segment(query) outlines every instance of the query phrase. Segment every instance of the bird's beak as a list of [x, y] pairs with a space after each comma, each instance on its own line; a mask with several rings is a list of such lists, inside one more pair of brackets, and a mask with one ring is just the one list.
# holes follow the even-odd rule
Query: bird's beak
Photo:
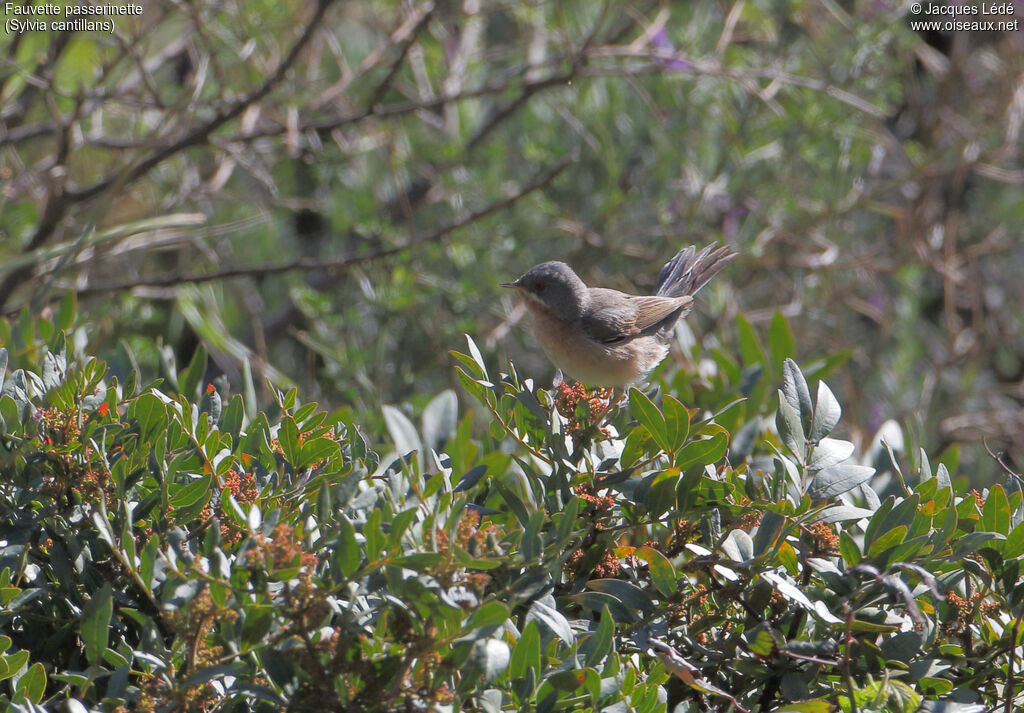
[[518, 281], [514, 281], [516, 282], [500, 283], [501, 288], [502, 287], [507, 288], [516, 288], [520, 285], [518, 285]]

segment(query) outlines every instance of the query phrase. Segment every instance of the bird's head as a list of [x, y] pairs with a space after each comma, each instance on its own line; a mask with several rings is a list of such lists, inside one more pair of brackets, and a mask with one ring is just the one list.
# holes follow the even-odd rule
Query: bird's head
[[501, 286], [514, 289], [524, 296], [529, 307], [542, 309], [566, 320], [570, 321], [578, 317], [584, 305], [587, 287], [571, 268], [563, 262], [552, 261], [539, 264], [531, 268], [515, 281], [501, 284]]

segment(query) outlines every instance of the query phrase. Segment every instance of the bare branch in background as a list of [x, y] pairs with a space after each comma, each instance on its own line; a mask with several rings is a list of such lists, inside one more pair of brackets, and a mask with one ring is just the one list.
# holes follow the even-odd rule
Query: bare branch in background
[[227, 268], [206, 273], [153, 276], [113, 283], [90, 285], [78, 288], [77, 292], [82, 295], [122, 291], [140, 287], [168, 287], [184, 284], [223, 280], [238, 277], [259, 277], [296, 271], [322, 270], [337, 274], [357, 265], [396, 255], [421, 245], [438, 241], [455, 231], [468, 226], [484, 218], [507, 209], [529, 194], [542, 189], [554, 181], [575, 159], [569, 156], [508, 197], [471, 212], [459, 219], [393, 247], [380, 249], [363, 254], [342, 256], [334, 259], [302, 258], [281, 263]]

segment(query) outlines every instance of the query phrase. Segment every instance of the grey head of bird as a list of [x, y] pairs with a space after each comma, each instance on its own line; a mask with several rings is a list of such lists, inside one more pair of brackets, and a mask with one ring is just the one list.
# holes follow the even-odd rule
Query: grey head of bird
[[525, 297], [530, 305], [543, 309], [568, 322], [572, 322], [580, 317], [588, 297], [588, 287], [567, 264], [559, 261], [550, 261], [535, 265], [514, 282], [504, 283], [500, 286], [517, 289]]

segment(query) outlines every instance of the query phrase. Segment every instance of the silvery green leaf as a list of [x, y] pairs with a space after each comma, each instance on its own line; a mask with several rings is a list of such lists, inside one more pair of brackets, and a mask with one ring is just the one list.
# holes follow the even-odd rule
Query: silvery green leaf
[[859, 488], [859, 489], [864, 498], [866, 506], [870, 509], [876, 509], [880, 506], [881, 502], [875, 490], [866, 482]]
[[809, 610], [814, 610], [814, 605], [810, 600], [798, 587], [793, 584], [783, 575], [774, 571], [767, 571], [761, 575], [764, 580], [769, 582], [783, 597]]
[[471, 357], [479, 367], [485, 379], [489, 378], [488, 377], [485, 363], [481, 353], [472, 338], [466, 333], [466, 337]]
[[938, 488], [950, 488], [952, 487], [950, 474], [944, 463], [940, 463], [936, 470], [935, 476], [938, 482]]
[[776, 416], [776, 424], [781, 440], [786, 447], [803, 462], [806, 457], [806, 440], [798, 411], [786, 397], [782, 391], [779, 391], [779, 405]]
[[[572, 630], [567, 619], [551, 605], [542, 600], [537, 600], [531, 605], [526, 617], [526, 623], [535, 618], [543, 629], [550, 631], [570, 647], [574, 642]], [[553, 598], [545, 597], [549, 599], [553, 605]]]
[[616, 579], [591, 579], [587, 585], [588, 589], [610, 595], [632, 610], [641, 611], [648, 614], [654, 611], [655, 605], [654, 601], [646, 591], [629, 582]]
[[825, 509], [815, 518], [815, 522], [821, 522], [828, 524], [853, 520], [857, 520], [871, 517], [875, 511], [872, 509], [862, 508], [846, 505], [837, 505]]
[[961, 703], [950, 701], [943, 701], [927, 700], [921, 706], [922, 713], [984, 713], [988, 710], [986, 706], [981, 704]]
[[811, 452], [807, 464], [809, 470], [817, 471], [844, 461], [854, 452], [854, 444], [848, 441], [826, 437], [821, 439]]
[[753, 541], [749, 534], [742, 530], [732, 530], [722, 544], [722, 549], [732, 561], [742, 562], [753, 558], [754, 554], [754, 548]]
[[873, 466], [880, 472], [895, 469], [902, 476], [895, 453], [904, 451], [905, 447], [904, 435], [900, 426], [895, 420], [889, 419], [880, 426], [865, 454], [864, 462]]
[[63, 377], [63, 372], [55, 356], [52, 352], [47, 352], [43, 357], [42, 376], [43, 382], [45, 389], [49, 390], [57, 387], [62, 383]]
[[437, 449], [455, 434], [457, 426], [458, 405], [456, 393], [450, 389], [446, 389], [432, 399], [424, 409], [422, 417], [422, 426], [423, 440], [428, 447]]
[[480, 697], [480, 702], [482, 710], [486, 713], [501, 713], [503, 697], [501, 690], [491, 688], [484, 691]]
[[398, 409], [389, 405], [384, 405], [382, 409], [387, 429], [395, 445], [395, 450], [399, 453], [408, 453], [412, 451], [418, 451], [422, 449], [420, 437], [411, 421]]
[[812, 423], [813, 410], [808, 386], [805, 379], [796, 362], [788, 358], [783, 362], [783, 385], [782, 390], [787, 400], [798, 413], [802, 424], [806, 427]]
[[493, 638], [477, 640], [473, 645], [466, 664], [467, 668], [483, 675], [484, 681], [489, 682], [501, 675], [508, 666], [511, 653], [508, 645], [503, 641]]
[[739, 576], [735, 571], [720, 564], [715, 564], [712, 569], [731, 583], [739, 580]]
[[824, 601], [814, 601], [814, 612], [819, 618], [827, 623], [834, 624], [842, 623], [842, 620], [831, 613]]
[[811, 441], [819, 441], [830, 433], [841, 418], [841, 409], [840, 405], [824, 381], [819, 381], [813, 417], [809, 437]]
[[836, 496], [846, 492], [868, 481], [874, 474], [874, 469], [870, 467], [852, 464], [839, 464], [819, 471], [811, 480], [806, 491], [808, 495], [814, 499], [822, 499]]
[[920, 482], [924, 482], [932, 478], [933, 474], [927, 454], [923, 448], [919, 448], [920, 463], [918, 473]]

